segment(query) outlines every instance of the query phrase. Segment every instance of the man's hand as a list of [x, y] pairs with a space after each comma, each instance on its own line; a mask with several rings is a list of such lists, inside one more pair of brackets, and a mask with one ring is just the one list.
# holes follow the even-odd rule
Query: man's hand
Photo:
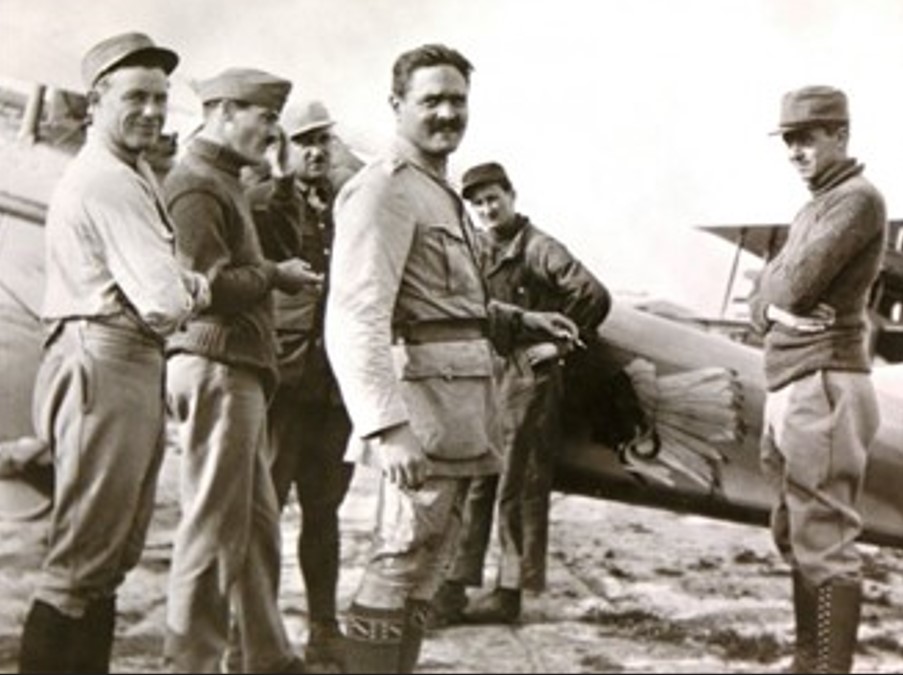
[[192, 299], [192, 313], [194, 316], [210, 306], [212, 297], [209, 283], [206, 277], [202, 274], [190, 270], [182, 269], [180, 271], [183, 285]]
[[825, 330], [834, 324], [836, 316], [835, 309], [826, 303], [819, 303], [811, 313], [804, 315], [797, 315], [782, 309], [776, 305], [770, 304], [766, 307], [765, 315], [768, 320], [803, 333], [817, 333]]
[[560, 342], [566, 353], [578, 347], [585, 347], [579, 336], [579, 330], [575, 323], [568, 317], [558, 312], [547, 312], [525, 311], [522, 316], [522, 326], [529, 331], [545, 334], [554, 340]]
[[290, 143], [281, 127], [277, 127], [275, 140], [267, 146], [265, 153], [265, 159], [270, 169], [271, 174], [273, 178], [280, 179], [286, 176], [291, 172], [290, 151]]
[[321, 286], [323, 282], [323, 275], [315, 272], [311, 269], [309, 263], [299, 258], [290, 258], [290, 259], [276, 263], [277, 273], [276, 286], [282, 290], [291, 293], [296, 293], [307, 285]]
[[387, 479], [401, 488], [418, 490], [429, 475], [429, 459], [425, 454], [419, 441], [413, 433], [409, 424], [405, 423], [384, 431], [380, 436], [378, 443], [378, 451], [382, 465], [382, 470]]

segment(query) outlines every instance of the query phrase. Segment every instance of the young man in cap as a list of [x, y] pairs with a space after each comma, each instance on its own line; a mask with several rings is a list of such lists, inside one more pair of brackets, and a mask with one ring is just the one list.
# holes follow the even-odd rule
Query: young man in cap
[[125, 575], [139, 560], [153, 508], [156, 483], [163, 452], [164, 394], [164, 340], [210, 300], [206, 278], [180, 268], [174, 255], [172, 226], [143, 153], [156, 144], [165, 120], [169, 75], [178, 63], [178, 56], [137, 32], [111, 37], [90, 49], [81, 64], [92, 117], [87, 142], [67, 169], [51, 200], [46, 227], [46, 286], [43, 316], [49, 331], [35, 393], [36, 428], [53, 450], [56, 483], [47, 554], [24, 629], [19, 664], [21, 672], [108, 672], [115, 623], [115, 594]]
[[274, 288], [291, 293], [319, 280], [298, 257], [272, 263], [263, 256], [240, 180], [241, 168], [261, 161], [275, 135], [278, 116], [291, 87], [290, 82], [261, 71], [235, 68], [196, 85], [203, 106], [204, 124], [185, 156], [166, 178], [165, 193], [175, 225], [178, 256], [188, 267], [211, 277], [211, 305], [168, 341], [168, 391], [181, 449], [182, 519], [175, 537], [167, 612], [166, 656], [175, 669], [182, 672], [218, 672], [229, 638], [230, 604], [240, 628], [245, 672], [289, 672], [302, 666], [291, 650], [277, 604], [280, 546], [279, 509], [271, 477], [266, 430], [266, 403], [276, 384], [277, 369], [271, 295]]
[[351, 672], [412, 672], [419, 657], [425, 614], [439, 585], [456, 529], [456, 510], [460, 509], [470, 478], [499, 471], [500, 446], [494, 378], [496, 359], [488, 337], [502, 341], [530, 328], [569, 341], [576, 339], [576, 327], [564, 316], [526, 312], [501, 303], [490, 304], [475, 255], [475, 233], [459, 198], [446, 181], [447, 159], [462, 140], [467, 121], [470, 63], [458, 52], [442, 45], [427, 45], [401, 54], [394, 64], [390, 102], [396, 117], [396, 139], [391, 153], [360, 171], [341, 191], [336, 202], [336, 235], [326, 316], [326, 340], [329, 356], [354, 426], [347, 458], [382, 471], [378, 521], [366, 570], [347, 616], [346, 668]]
[[[507, 356], [500, 387], [505, 431], [504, 464], [501, 474], [475, 478], [469, 488], [460, 539], [444, 583], [435, 600], [432, 618], [435, 626], [463, 621], [478, 623], [514, 623], [521, 612], [522, 589], [541, 591], [545, 586], [549, 504], [554, 456], [561, 442], [561, 411], [563, 388], [563, 346], [551, 341], [539, 342], [527, 335], [521, 337]], [[585, 341], [594, 341], [597, 329], [609, 312], [610, 298], [607, 289], [562, 245], [515, 210], [516, 193], [502, 165], [492, 162], [471, 167], [463, 176], [462, 192], [488, 230], [481, 234], [480, 261], [491, 297], [529, 310], [558, 311], [573, 320]], [[498, 534], [501, 551], [495, 590], [464, 611], [468, 601], [464, 587], [481, 585], [496, 503], [498, 507]]]
[[354, 467], [342, 459], [351, 426], [325, 352], [323, 329], [328, 270], [333, 238], [332, 205], [336, 187], [332, 179], [333, 121], [322, 102], [310, 101], [288, 106], [281, 119], [284, 136], [268, 155], [273, 178], [248, 192], [255, 221], [265, 257], [278, 261], [300, 256], [323, 281], [296, 294], [274, 291], [280, 381], [268, 411], [269, 438], [274, 454], [272, 474], [280, 507], [284, 507], [293, 484], [301, 507], [302, 525], [296, 548], [307, 594], [309, 629], [305, 658], [308, 663], [338, 663], [341, 634], [337, 623], [336, 598], [340, 564], [339, 508], [347, 492]]
[[796, 638], [792, 672], [850, 672], [861, 608], [861, 561], [855, 543], [863, 525], [858, 509], [869, 446], [879, 426], [879, 412], [869, 373], [867, 305], [870, 289], [880, 269], [887, 231], [884, 199], [862, 174], [863, 166], [848, 156], [849, 120], [847, 98], [841, 90], [815, 85], [787, 93], [782, 101], [779, 133], [786, 144], [790, 160], [808, 186], [813, 198], [795, 215], [784, 249], [763, 269], [752, 305], [753, 319], [765, 335], [765, 370], [768, 392], [765, 407], [762, 446], [762, 468], [775, 484], [778, 497], [772, 515], [772, 530], [778, 548], [792, 567]]

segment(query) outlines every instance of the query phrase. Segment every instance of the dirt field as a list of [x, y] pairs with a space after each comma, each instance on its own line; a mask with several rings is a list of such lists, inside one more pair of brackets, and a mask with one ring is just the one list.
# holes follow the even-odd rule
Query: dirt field
[[[475, 673], [492, 672], [652, 673], [659, 672], [776, 672], [788, 663], [792, 638], [788, 569], [774, 553], [766, 530], [556, 493], [553, 498], [549, 589], [544, 595], [526, 598], [521, 625], [514, 627], [459, 627], [433, 632], [425, 643], [419, 672]], [[161, 658], [166, 576], [177, 515], [174, 478], [175, 457], [165, 463], [156, 516], [143, 560], [121, 589], [113, 669], [117, 672], [163, 672]], [[903, 673], [903, 553], [864, 546], [867, 562], [864, 615], [857, 672]], [[0, 671], [15, 672], [19, 634], [36, 568], [40, 565], [43, 522], [22, 524], [0, 523], [0, 593], [4, 599], [0, 620]], [[359, 472], [343, 509], [344, 540], [340, 606], [346, 607], [358, 580], [375, 499], [373, 474]], [[284, 517], [284, 582], [281, 600], [290, 634], [300, 648], [306, 629], [300, 578], [291, 552], [298, 525], [298, 510], [290, 507]]]

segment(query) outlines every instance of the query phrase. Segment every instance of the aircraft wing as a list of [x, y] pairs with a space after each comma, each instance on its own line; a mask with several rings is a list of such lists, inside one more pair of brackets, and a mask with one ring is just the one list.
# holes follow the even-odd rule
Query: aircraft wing
[[763, 259], [768, 259], [777, 252], [786, 240], [788, 224], [742, 224], [736, 225], [696, 226], [701, 230], [714, 234]]

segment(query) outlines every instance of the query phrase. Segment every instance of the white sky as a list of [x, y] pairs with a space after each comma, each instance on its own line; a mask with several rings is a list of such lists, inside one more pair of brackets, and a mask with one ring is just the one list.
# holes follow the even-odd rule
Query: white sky
[[252, 0], [148, 0], [143, 3], [108, 0], [0, 0], [0, 74], [80, 88], [77, 71], [81, 54], [93, 43], [121, 30], [142, 30], [182, 55], [174, 89], [175, 107], [190, 112], [195, 105], [186, 83], [234, 65], [265, 68], [294, 80], [297, 94], [322, 98], [344, 126], [376, 146], [390, 138], [393, 122], [386, 101], [391, 63], [400, 51], [427, 42], [443, 41], [461, 50], [476, 66], [471, 88], [471, 119], [468, 134], [451, 167], [454, 179], [473, 162], [496, 158], [508, 167], [519, 193], [518, 207], [544, 229], [561, 239], [614, 290], [643, 290], [707, 312], [718, 311], [733, 252], [729, 245], [692, 230], [696, 224], [786, 222], [808, 196], [787, 162], [780, 141], [765, 135], [776, 123], [780, 96], [788, 89], [807, 84], [834, 84], [849, 93], [853, 120], [851, 151], [867, 164], [867, 175], [885, 192], [891, 217], [903, 217], [903, 123], [903, 0]]

